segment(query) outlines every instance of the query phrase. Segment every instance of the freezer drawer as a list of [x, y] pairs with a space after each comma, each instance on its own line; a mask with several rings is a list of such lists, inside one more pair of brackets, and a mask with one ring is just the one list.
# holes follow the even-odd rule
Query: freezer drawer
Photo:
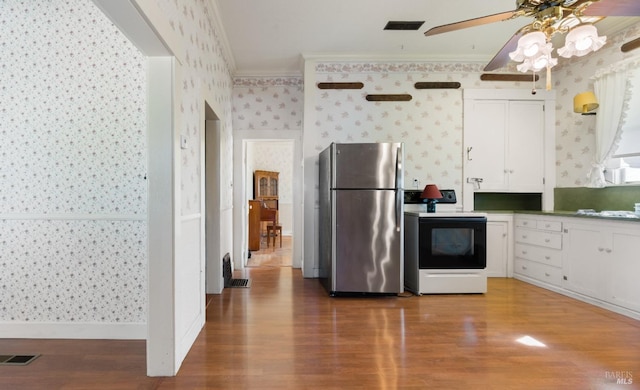
[[385, 293], [398, 293], [403, 291], [403, 212], [396, 208], [396, 191], [390, 190], [341, 190], [333, 191], [335, 210], [335, 229], [334, 240], [335, 244], [334, 279], [333, 291], [344, 292]]

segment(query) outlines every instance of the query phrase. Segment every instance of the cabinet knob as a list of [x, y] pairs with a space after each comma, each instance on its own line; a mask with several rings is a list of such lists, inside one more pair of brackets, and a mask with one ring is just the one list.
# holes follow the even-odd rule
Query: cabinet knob
[[600, 247], [598, 249], [599, 253], [600, 252], [604, 251], [604, 248]]
[[611, 253], [613, 251], [609, 248], [608, 248], [604, 251], [607, 253]]
[[545, 276], [548, 277], [550, 277], [550, 274], [546, 272], [545, 271]]

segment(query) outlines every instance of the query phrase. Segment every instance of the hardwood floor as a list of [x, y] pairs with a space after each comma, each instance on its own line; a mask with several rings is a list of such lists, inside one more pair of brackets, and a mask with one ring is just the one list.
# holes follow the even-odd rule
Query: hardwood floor
[[282, 236], [282, 245], [280, 248], [280, 236], [277, 237], [276, 246], [271, 245], [267, 248], [266, 238], [262, 237], [260, 250], [252, 252], [251, 258], [248, 259], [247, 263], [247, 267], [256, 267], [269, 266], [273, 267], [288, 266], [292, 266], [292, 236]]
[[[242, 276], [252, 278], [251, 288], [225, 289], [221, 295], [210, 296], [206, 324], [183, 364], [178, 376], [170, 378], [145, 378], [144, 341], [0, 340], [0, 353], [42, 353], [41, 357], [26, 367], [0, 367], [0, 389], [215, 389], [534, 389], [634, 389], [640, 382], [640, 322], [598, 308], [513, 279], [490, 279], [488, 293], [484, 295], [440, 295], [374, 298], [330, 298], [316, 279], [302, 279], [300, 270], [289, 267], [257, 267], [248, 269]], [[545, 346], [528, 346], [515, 341], [527, 336]], [[615, 376], [626, 378], [628, 385], [616, 385]]]

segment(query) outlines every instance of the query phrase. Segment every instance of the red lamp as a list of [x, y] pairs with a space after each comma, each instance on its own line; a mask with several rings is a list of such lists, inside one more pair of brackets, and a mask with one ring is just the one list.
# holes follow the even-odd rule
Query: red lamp
[[427, 200], [427, 212], [431, 213], [435, 212], [436, 200], [443, 198], [441, 193], [435, 184], [427, 184], [424, 189], [420, 197]]

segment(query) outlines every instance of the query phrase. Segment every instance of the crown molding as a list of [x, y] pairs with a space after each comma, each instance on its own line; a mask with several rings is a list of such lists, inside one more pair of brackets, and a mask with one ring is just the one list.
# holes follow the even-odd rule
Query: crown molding
[[392, 54], [370, 53], [352, 53], [354, 54], [334, 52], [320, 53], [307, 52], [302, 54], [303, 61], [332, 62], [414, 62], [459, 63], [482, 63], [484, 65], [491, 60], [491, 56], [477, 55], [449, 56], [426, 54]]
[[221, 14], [219, 10], [218, 0], [210, 0], [210, 5], [211, 3], [213, 13], [212, 17], [215, 30], [218, 32], [220, 40], [221, 47], [228, 65], [229, 67], [229, 71], [232, 75], [235, 74], [237, 68], [234, 56], [226, 33], [226, 29], [224, 27], [224, 23], [220, 16]]

